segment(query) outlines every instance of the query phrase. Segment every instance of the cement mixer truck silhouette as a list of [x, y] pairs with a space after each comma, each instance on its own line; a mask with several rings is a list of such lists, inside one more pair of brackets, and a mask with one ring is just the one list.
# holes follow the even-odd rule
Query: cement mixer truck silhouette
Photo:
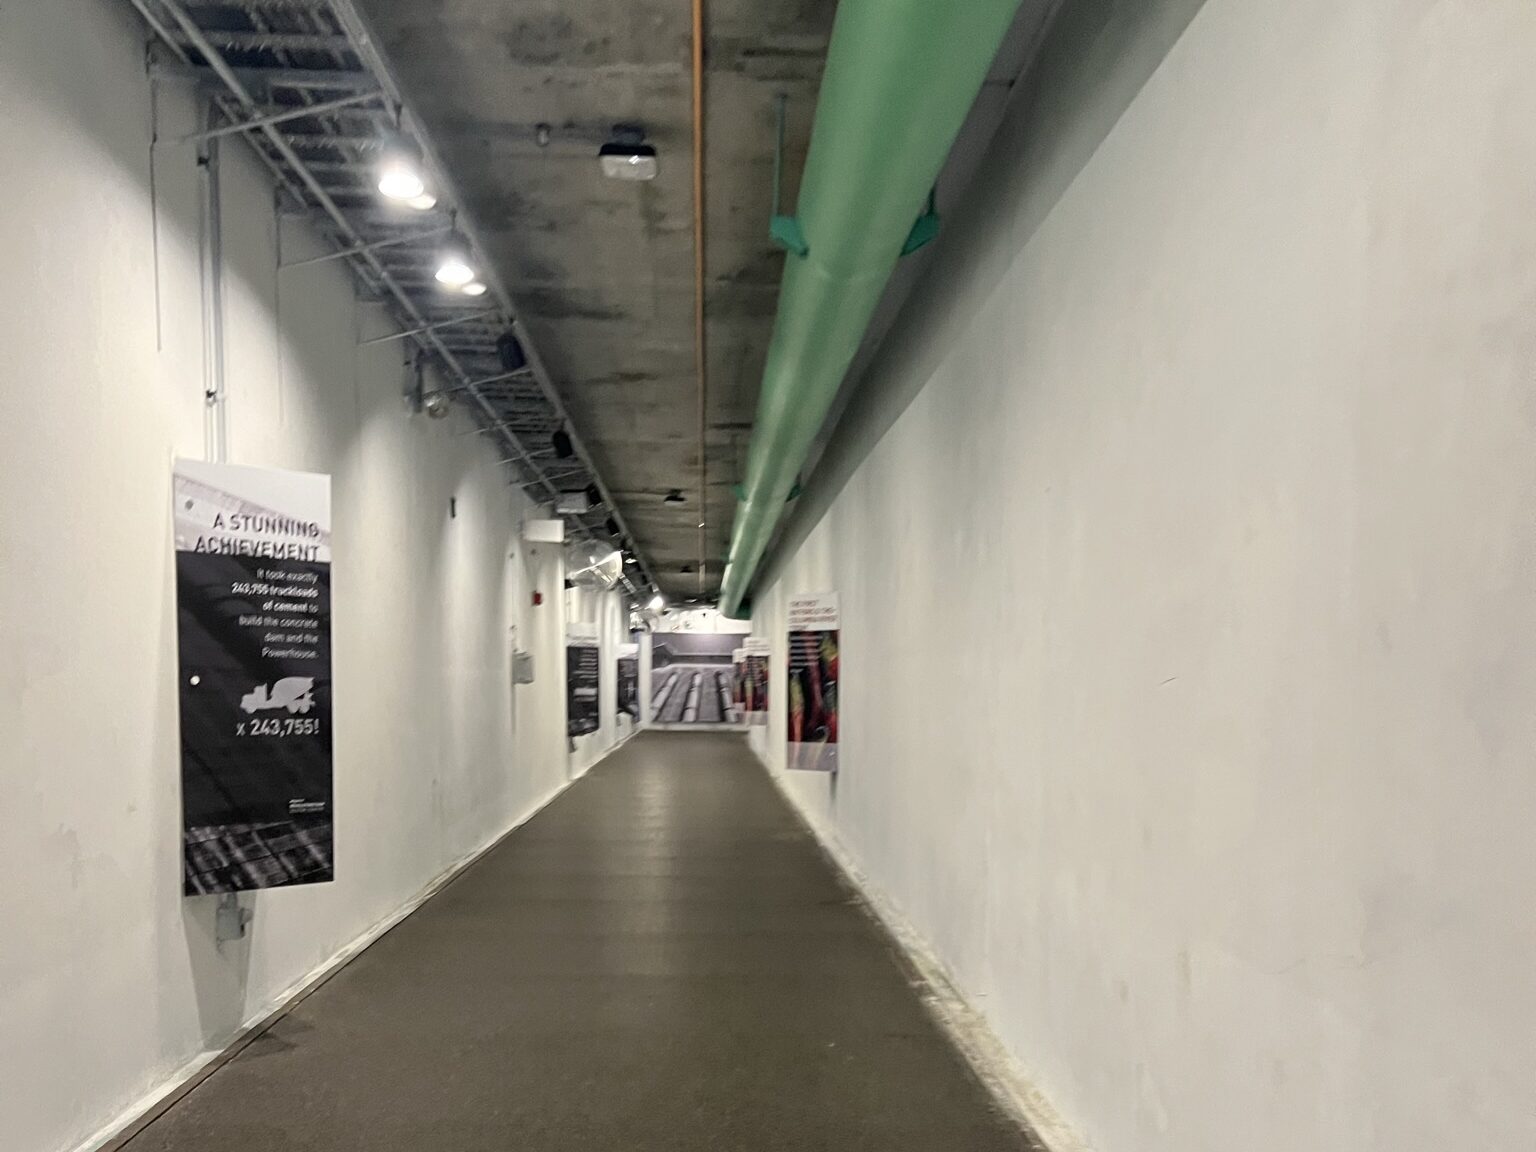
[[259, 685], [251, 692], [243, 696], [240, 703], [241, 709], [248, 714], [285, 708], [290, 715], [308, 713], [314, 705], [313, 694], [314, 679], [309, 677], [288, 677], [280, 679], [270, 686]]

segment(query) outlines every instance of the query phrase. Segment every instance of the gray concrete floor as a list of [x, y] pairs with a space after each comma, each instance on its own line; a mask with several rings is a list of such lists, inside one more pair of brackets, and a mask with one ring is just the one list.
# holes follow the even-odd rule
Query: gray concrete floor
[[737, 734], [654, 733], [634, 739], [323, 986], [128, 1144], [129, 1152], [577, 1152], [705, 1152], [796, 1150], [970, 1152], [1028, 1148], [1026, 1138], [1002, 1115], [924, 1011], [887, 939], [845, 889]]

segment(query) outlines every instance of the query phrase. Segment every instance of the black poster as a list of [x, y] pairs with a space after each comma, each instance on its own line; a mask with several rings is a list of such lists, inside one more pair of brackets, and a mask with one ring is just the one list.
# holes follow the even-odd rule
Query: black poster
[[572, 623], [567, 626], [568, 735], [573, 737], [593, 733], [599, 728], [600, 649], [595, 625]]
[[329, 476], [183, 461], [176, 464], [174, 482], [182, 763], [184, 892], [191, 895], [324, 882], [334, 879], [332, 787]]
[[640, 719], [639, 672], [639, 651], [637, 642], [621, 646], [617, 662], [617, 710], [620, 715], [628, 714], [637, 725]]

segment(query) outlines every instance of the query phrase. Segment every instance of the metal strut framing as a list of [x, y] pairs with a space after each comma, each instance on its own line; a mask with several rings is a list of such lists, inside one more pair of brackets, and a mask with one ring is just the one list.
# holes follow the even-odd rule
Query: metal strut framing
[[[390, 338], [409, 342], [451, 381], [446, 391], [471, 413], [481, 432], [498, 437], [520, 486], [540, 503], [567, 491], [595, 488], [603, 501], [586, 514], [565, 516], [574, 535], [623, 546], [637, 561], [641, 576], [625, 575], [626, 586], [658, 584], [586, 449], [474, 231], [473, 221], [454, 211], [459, 200], [430, 140], [406, 111], [398, 84], [351, 0], [129, 0], [159, 40], [150, 62], [152, 76], [190, 79], [204, 87], [225, 121], [209, 131], [245, 136], [293, 208], [312, 218], [336, 249], [327, 258], [346, 261], [366, 293], [389, 306], [402, 330]], [[427, 212], [387, 205], [374, 190], [373, 168], [387, 128], [411, 135], [421, 149], [438, 204]], [[435, 282], [436, 240], [454, 224], [469, 238], [489, 294], [478, 299], [445, 291]], [[495, 342], [509, 329], [516, 330], [529, 364], [519, 372], [505, 372]], [[564, 460], [527, 444], [545, 445], [562, 426], [570, 436], [575, 456]]]

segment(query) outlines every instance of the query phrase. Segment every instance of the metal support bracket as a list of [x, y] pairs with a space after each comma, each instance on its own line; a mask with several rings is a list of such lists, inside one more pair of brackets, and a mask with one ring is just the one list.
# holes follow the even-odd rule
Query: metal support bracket
[[328, 101], [276, 110], [267, 114], [213, 128], [181, 135], [168, 142], [175, 144], [184, 144], [256, 130], [265, 126], [281, 124], [292, 120], [312, 117], [379, 99], [381, 92], [368, 90]]
[[777, 99], [777, 127], [774, 157], [772, 210], [769, 231], [770, 239], [783, 249], [801, 257], [808, 255], [809, 247], [798, 219], [794, 216], [782, 213], [780, 208], [787, 95], [781, 93]]
[[918, 250], [934, 240], [939, 234], [941, 219], [936, 209], [936, 189], [931, 187], [925, 210], [916, 220], [902, 248], [902, 256], [908, 255]]
[[220, 896], [215, 915], [215, 940], [218, 944], [243, 938], [247, 933], [247, 928], [253, 916], [252, 910], [240, 906], [236, 893], [226, 893]]

